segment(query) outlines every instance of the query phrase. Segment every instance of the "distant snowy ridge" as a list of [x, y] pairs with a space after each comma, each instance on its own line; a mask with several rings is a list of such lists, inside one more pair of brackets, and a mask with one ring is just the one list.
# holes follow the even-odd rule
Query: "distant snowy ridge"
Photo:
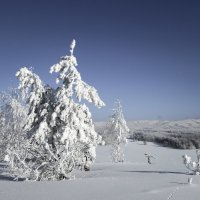
[[[130, 130], [133, 131], [161, 131], [167, 132], [165, 131], [180, 132], [200, 132], [200, 119], [188, 119], [186, 120], [173, 121], [157, 120], [146, 120], [132, 121], [128, 121], [127, 124]], [[106, 123], [104, 122], [95, 122], [95, 126], [97, 131], [101, 131], [106, 125]]]

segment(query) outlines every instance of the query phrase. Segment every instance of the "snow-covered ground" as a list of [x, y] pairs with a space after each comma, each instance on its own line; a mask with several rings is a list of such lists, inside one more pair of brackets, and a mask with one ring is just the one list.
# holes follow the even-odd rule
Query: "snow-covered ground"
[[[11, 181], [1, 174], [0, 179], [0, 200], [50, 200], [91, 200], [142, 200], [161, 200], [174, 199], [178, 200], [199, 199], [200, 195], [200, 176], [196, 176], [188, 175], [186, 169], [182, 163], [182, 155], [186, 153], [194, 158], [195, 154], [195, 150], [177, 150], [158, 146], [151, 143], [144, 145], [138, 142], [130, 142], [126, 147], [125, 152], [126, 158], [126, 162], [122, 164], [116, 164], [111, 162], [109, 147], [101, 146], [97, 148], [97, 159], [90, 172], [76, 172], [76, 180], [37, 182], [28, 181], [22, 182], [17, 182]], [[144, 153], [150, 153], [157, 159], [152, 159], [153, 164], [149, 165], [145, 156]], [[193, 177], [193, 181], [191, 185], [187, 183], [189, 177]]]

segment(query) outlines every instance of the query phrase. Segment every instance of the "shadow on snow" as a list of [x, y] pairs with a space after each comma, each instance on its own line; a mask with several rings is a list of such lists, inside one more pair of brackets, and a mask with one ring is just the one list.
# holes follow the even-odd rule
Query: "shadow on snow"
[[148, 173], [163, 174], [181, 174], [188, 175], [188, 173], [182, 172], [168, 171], [145, 171], [141, 170], [140, 172], [140, 170], [134, 171], [135, 170], [131, 170], [129, 171], [124, 171], [122, 172], [136, 173]]

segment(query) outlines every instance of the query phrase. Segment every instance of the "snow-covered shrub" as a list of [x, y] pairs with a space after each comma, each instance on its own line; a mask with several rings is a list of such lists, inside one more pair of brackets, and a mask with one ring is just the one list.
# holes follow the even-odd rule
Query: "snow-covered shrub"
[[[94, 160], [96, 156], [96, 147], [99, 142], [101, 142], [101, 138], [95, 131], [90, 112], [87, 106], [80, 101], [84, 99], [95, 104], [95, 106], [100, 107], [104, 106], [103, 102], [100, 98], [95, 88], [82, 81], [80, 74], [77, 70], [77, 63], [76, 58], [73, 54], [75, 46], [75, 40], [73, 40], [70, 50], [70, 55], [61, 57], [61, 59], [59, 63], [52, 66], [49, 73], [58, 73], [58, 76], [56, 80], [58, 86], [55, 90], [49, 86], [44, 84], [37, 75], [25, 67], [21, 68], [16, 74], [16, 75], [20, 82], [19, 87], [22, 91], [23, 95], [27, 100], [29, 107], [29, 109], [26, 126], [24, 128], [27, 134], [27, 139], [24, 143], [23, 147], [16, 152], [13, 152], [16, 162], [14, 164], [13, 169], [18, 176], [23, 174], [26, 177], [37, 180], [58, 180], [65, 179], [70, 177], [70, 172], [76, 167], [88, 170], [90, 165]], [[78, 103], [75, 102], [74, 97], [78, 98]]]
[[123, 162], [124, 160], [123, 146], [127, 143], [127, 137], [129, 132], [129, 128], [127, 127], [125, 119], [123, 114], [122, 107], [119, 100], [118, 99], [115, 103], [115, 108], [113, 109], [113, 113], [110, 118], [104, 133], [103, 136], [104, 141], [105, 139], [106, 144], [111, 145], [111, 152], [112, 158], [114, 162]]
[[200, 150], [196, 150], [197, 161], [192, 161], [191, 157], [187, 155], [186, 154], [182, 156], [183, 160], [183, 162], [188, 170], [192, 171], [194, 174], [200, 174]]
[[24, 126], [26, 122], [27, 110], [26, 106], [24, 105], [19, 92], [17, 89], [12, 88], [12, 89], [7, 92], [1, 92], [0, 95], [0, 160], [4, 160], [5, 156], [9, 154], [11, 151], [15, 151], [21, 145], [23, 140], [24, 140], [25, 135], [23, 129]]

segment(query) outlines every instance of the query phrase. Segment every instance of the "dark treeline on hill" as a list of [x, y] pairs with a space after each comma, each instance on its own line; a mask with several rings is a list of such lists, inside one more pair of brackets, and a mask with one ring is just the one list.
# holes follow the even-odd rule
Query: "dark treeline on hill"
[[187, 133], [183, 132], [175, 133], [169, 133], [164, 136], [163, 135], [161, 136], [152, 135], [141, 132], [135, 132], [130, 135], [129, 139], [135, 141], [144, 141], [144, 145], [147, 142], [153, 142], [160, 145], [167, 147], [169, 147], [179, 149], [199, 149], [200, 147], [200, 133]]

